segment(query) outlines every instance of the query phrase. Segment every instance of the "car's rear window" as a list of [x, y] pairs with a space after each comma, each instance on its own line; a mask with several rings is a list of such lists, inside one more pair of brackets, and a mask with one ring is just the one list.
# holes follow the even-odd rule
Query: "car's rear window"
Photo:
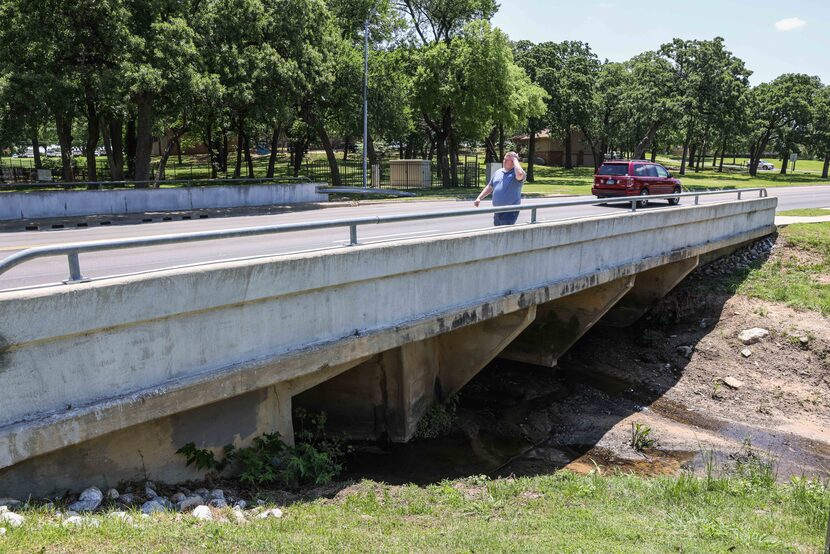
[[603, 164], [599, 169], [598, 174], [603, 175], [626, 175], [628, 171], [628, 164]]

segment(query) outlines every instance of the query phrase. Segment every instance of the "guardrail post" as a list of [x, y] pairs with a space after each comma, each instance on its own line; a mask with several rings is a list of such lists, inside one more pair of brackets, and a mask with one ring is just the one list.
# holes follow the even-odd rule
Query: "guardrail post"
[[737, 199], [740, 200], [741, 198], [741, 193], [740, 189], [737, 193]]
[[631, 202], [631, 211], [634, 212], [636, 211], [636, 207], [637, 201], [633, 200]]
[[69, 269], [70, 276], [68, 280], [63, 283], [70, 283], [79, 282], [83, 280], [81, 272], [80, 267], [79, 257], [77, 252], [71, 252], [67, 254]]
[[695, 196], [695, 205], [699, 205], [699, 201], [700, 195], [698, 194], [696, 195]]
[[357, 235], [357, 225], [353, 224], [349, 226], [350, 230], [350, 246], [353, 246], [358, 244]]
[[536, 210], [535, 208], [531, 210], [531, 219], [530, 223], [533, 224], [537, 223], [537, 208]]

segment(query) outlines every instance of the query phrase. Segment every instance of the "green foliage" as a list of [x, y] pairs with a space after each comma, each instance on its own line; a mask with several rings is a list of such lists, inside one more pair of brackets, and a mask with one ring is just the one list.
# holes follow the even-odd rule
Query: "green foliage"
[[434, 438], [447, 435], [451, 430], [456, 418], [456, 414], [460, 395], [456, 394], [449, 397], [445, 403], [438, 402], [432, 405], [423, 416], [418, 423], [415, 438], [424, 439]]
[[644, 424], [638, 423], [632, 423], [631, 437], [629, 441], [630, 446], [636, 451], [641, 452], [648, 448], [650, 448], [656, 444], [656, 439], [653, 437], [651, 428]]
[[197, 469], [218, 475], [232, 464], [239, 468], [240, 481], [256, 486], [271, 486], [293, 488], [310, 485], [321, 485], [331, 482], [343, 469], [341, 460], [345, 452], [342, 442], [325, 435], [325, 415], [321, 414], [310, 418], [300, 412], [300, 421], [310, 420], [311, 426], [308, 430], [304, 428], [296, 434], [296, 446], [287, 446], [278, 433], [265, 434], [254, 438], [250, 446], [238, 449], [230, 445], [224, 447], [222, 460], [217, 460], [212, 450], [196, 448], [193, 442], [185, 445], [176, 452], [186, 457], [187, 466], [194, 465]]

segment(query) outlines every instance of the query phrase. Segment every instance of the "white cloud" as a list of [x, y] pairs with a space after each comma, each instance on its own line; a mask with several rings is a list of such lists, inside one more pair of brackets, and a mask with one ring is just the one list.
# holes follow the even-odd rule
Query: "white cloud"
[[798, 17], [793, 17], [787, 18], [777, 21], [774, 25], [778, 31], [789, 31], [804, 27], [806, 25], [806, 21], [803, 20]]

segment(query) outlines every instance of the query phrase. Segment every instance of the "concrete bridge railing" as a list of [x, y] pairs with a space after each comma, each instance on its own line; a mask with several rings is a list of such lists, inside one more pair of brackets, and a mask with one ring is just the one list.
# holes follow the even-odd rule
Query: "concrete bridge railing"
[[0, 418], [0, 494], [42, 493], [75, 485], [79, 476], [107, 483], [148, 476], [166, 480], [196, 477], [173, 452], [188, 441], [207, 448], [246, 443], [259, 433], [277, 431], [292, 439], [292, 403], [326, 410], [332, 423], [358, 436], [409, 440], [428, 405], [458, 390], [493, 358], [499, 355], [549, 365], [602, 316], [622, 326], [633, 321], [696, 266], [701, 255], [711, 255], [774, 232], [775, 198], [755, 199], [545, 223], [242, 262], [221, 263], [60, 287], [0, 293], [0, 389], [5, 392]]

